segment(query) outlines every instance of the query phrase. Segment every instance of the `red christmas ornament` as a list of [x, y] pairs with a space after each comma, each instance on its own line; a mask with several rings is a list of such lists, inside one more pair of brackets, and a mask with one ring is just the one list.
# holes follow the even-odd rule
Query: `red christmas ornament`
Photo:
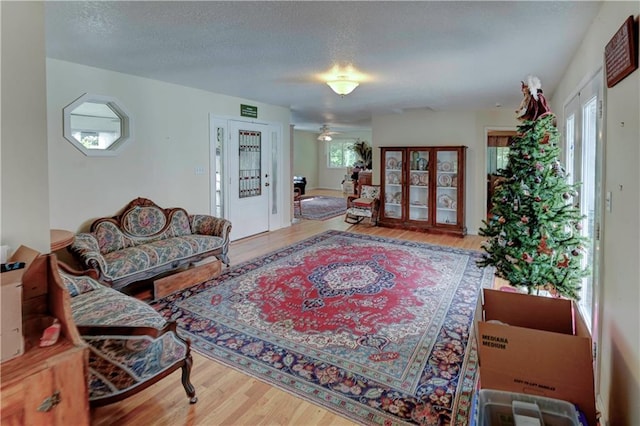
[[533, 262], [533, 257], [527, 253], [523, 253], [522, 258], [524, 261], [530, 264]]
[[557, 266], [560, 268], [567, 268], [569, 265], [569, 257], [565, 254], [563, 254], [563, 260], [559, 262], [558, 262]]
[[526, 224], [527, 223], [529, 222], [529, 218], [526, 216], [522, 216], [521, 218], [521, 222]]
[[540, 142], [540, 144], [548, 144], [549, 142], [550, 137], [549, 133], [545, 133], [545, 134], [543, 138]]
[[552, 254], [552, 250], [547, 246], [547, 240], [546, 236], [543, 236], [538, 247], [538, 253], [543, 254], [550, 255]]

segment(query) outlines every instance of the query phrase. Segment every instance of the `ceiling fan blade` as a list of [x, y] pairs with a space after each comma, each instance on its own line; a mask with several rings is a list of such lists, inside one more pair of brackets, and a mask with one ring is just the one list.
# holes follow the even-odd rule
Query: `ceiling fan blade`
[[[324, 124], [320, 129], [320, 133], [317, 139], [323, 141], [327, 141], [331, 140], [331, 136], [336, 135], [342, 133], [340, 132], [331, 131], [328, 125]], [[326, 138], [328, 137], [329, 139]]]

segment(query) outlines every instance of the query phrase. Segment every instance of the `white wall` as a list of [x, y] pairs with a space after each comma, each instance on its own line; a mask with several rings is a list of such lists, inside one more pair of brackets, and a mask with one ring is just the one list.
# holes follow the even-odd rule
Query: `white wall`
[[[467, 146], [466, 191], [466, 224], [469, 234], [477, 234], [486, 213], [486, 130], [490, 129], [517, 126], [514, 109], [500, 109], [472, 112], [451, 112], [411, 111], [400, 114], [373, 116], [373, 142], [374, 150], [373, 167], [374, 171], [373, 176], [374, 183], [380, 183], [380, 151], [377, 147], [390, 146], [450, 146], [463, 145]], [[520, 90], [519, 82], [514, 82], [514, 90]]]
[[[290, 113], [288, 109], [134, 76], [47, 58], [47, 115], [48, 113], [50, 216], [52, 227], [78, 231], [83, 230], [97, 217], [114, 215], [131, 200], [137, 197], [149, 198], [162, 207], [183, 206], [189, 213], [210, 213], [209, 150], [209, 113], [224, 116], [238, 116], [241, 102], [258, 106], [258, 120], [282, 123], [283, 143], [281, 154], [283, 177], [279, 190], [288, 195], [290, 188], [290, 142], [289, 131]], [[132, 116], [133, 140], [114, 157], [87, 157], [62, 137], [62, 109], [84, 93], [116, 97]], [[289, 212], [289, 196], [277, 198], [282, 201], [278, 211], [285, 212], [280, 226], [290, 223]], [[195, 175], [195, 167], [203, 167], [206, 174]]]
[[1, 57], [2, 67], [1, 84], [2, 88], [1, 99], [1, 205], [0, 228], [1, 244], [10, 246], [11, 253], [21, 244], [45, 253], [50, 252], [48, 172], [47, 154], [45, 64], [44, 7], [42, 2], [5, 2], [0, 2], [1, 24]]
[[[640, 425], [640, 174], [639, 170], [640, 158], [640, 71], [636, 70], [615, 86], [605, 90], [606, 105], [605, 110], [604, 162], [603, 166], [604, 182], [602, 192], [612, 191], [612, 209], [610, 213], [603, 209], [602, 255], [604, 265], [602, 269], [601, 316], [597, 324], [600, 329], [599, 368], [600, 396], [603, 412], [611, 425]], [[640, 9], [640, 2], [605, 2], [590, 28], [581, 46], [577, 51], [554, 95], [552, 102], [559, 117], [559, 122], [563, 122], [562, 108], [576, 90], [603, 65], [604, 47], [629, 16], [633, 15], [637, 22]]]
[[298, 130], [294, 130], [293, 155], [293, 176], [304, 176], [307, 180], [306, 190], [320, 187], [318, 186], [318, 175], [319, 163], [317, 145], [321, 142], [317, 141], [317, 135], [313, 133]]

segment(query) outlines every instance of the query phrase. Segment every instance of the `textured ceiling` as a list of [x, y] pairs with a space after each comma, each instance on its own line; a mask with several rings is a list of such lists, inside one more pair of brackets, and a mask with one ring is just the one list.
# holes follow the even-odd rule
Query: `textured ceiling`
[[[46, 1], [46, 50], [49, 57], [150, 78], [290, 108], [297, 129], [316, 131], [326, 122], [334, 130], [348, 131], [370, 128], [372, 114], [400, 113], [412, 109], [459, 110], [496, 108], [497, 103], [514, 111], [521, 99], [519, 82], [529, 74], [540, 76], [546, 93], [551, 94], [601, 4], [594, 1], [467, 1], [359, 2], [195, 1], [98, 1]], [[324, 82], [334, 66], [352, 66], [362, 84], [345, 98], [334, 94]]]

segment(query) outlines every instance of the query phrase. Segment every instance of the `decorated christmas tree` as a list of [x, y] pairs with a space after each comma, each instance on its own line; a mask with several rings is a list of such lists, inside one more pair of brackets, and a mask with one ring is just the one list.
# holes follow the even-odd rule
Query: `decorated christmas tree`
[[582, 277], [587, 273], [581, 263], [585, 250], [586, 239], [580, 233], [582, 217], [579, 210], [573, 206], [573, 197], [577, 196], [577, 185], [569, 184], [559, 160], [558, 131], [556, 127], [556, 118], [549, 108], [537, 78], [529, 77], [527, 82], [522, 82], [523, 100], [517, 112], [521, 124], [510, 146], [507, 168], [496, 171], [499, 177], [494, 192], [489, 220], [484, 221], [479, 235], [490, 237], [483, 245], [485, 253], [478, 266], [494, 266], [498, 277], [504, 278], [514, 287], [525, 288], [529, 294], [537, 294], [541, 290], [546, 290], [553, 295], [577, 299]]

